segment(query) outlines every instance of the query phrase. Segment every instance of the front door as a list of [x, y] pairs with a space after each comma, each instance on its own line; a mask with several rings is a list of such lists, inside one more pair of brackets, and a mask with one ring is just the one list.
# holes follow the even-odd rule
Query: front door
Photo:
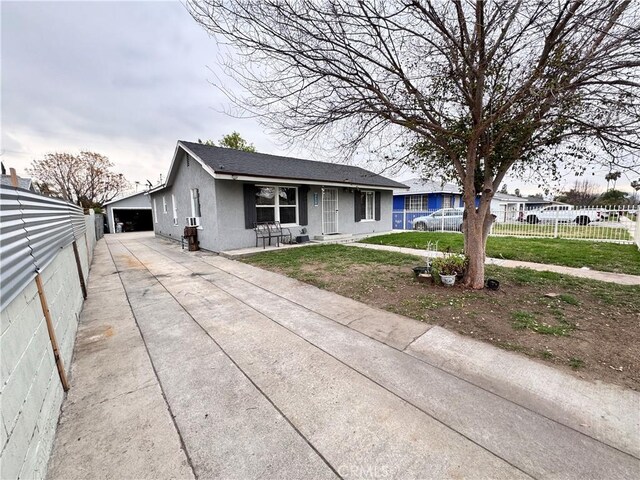
[[338, 190], [334, 188], [322, 188], [322, 226], [323, 234], [331, 234], [338, 233]]

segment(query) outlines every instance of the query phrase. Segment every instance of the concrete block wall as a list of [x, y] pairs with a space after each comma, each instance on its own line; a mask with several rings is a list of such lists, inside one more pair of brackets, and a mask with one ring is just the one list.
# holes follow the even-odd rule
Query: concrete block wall
[[[20, 479], [44, 478], [64, 394], [57, 370], [35, 281], [32, 281], [0, 314], [0, 440], [2, 445], [0, 455], [0, 479]], [[67, 245], [41, 273], [45, 291], [65, 369], [69, 375], [79, 316], [83, 301], [72, 244]], [[94, 215], [86, 217], [87, 227], [87, 237], [77, 241], [84, 277], [87, 281], [95, 242]]]

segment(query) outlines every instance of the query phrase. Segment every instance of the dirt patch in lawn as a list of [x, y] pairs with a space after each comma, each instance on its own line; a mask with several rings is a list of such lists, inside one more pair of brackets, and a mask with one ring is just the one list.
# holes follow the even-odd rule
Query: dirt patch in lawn
[[457, 286], [449, 288], [430, 283], [420, 283], [415, 280], [411, 268], [415, 264], [391, 265], [378, 263], [356, 264], [326, 260], [320, 261], [316, 258], [294, 268], [246, 260], [265, 268], [285, 274], [359, 301], [463, 334], [556, 366], [583, 379], [598, 380], [640, 390], [640, 288], [619, 286], [524, 269], [511, 269], [488, 267], [488, 276], [500, 280], [500, 290], [470, 291]]

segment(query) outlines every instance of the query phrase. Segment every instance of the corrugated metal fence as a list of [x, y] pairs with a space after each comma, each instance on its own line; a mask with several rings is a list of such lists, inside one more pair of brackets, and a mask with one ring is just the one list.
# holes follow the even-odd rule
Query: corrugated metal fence
[[0, 270], [2, 274], [2, 284], [0, 304], [0, 312], [35, 278], [37, 272], [45, 268], [55, 257], [59, 251], [84, 235], [86, 229], [83, 211], [80, 207], [60, 200], [42, 196], [23, 189], [2, 185], [0, 189], [0, 229], [2, 233], [0, 240]]
[[94, 221], [95, 235], [96, 241], [104, 237], [104, 229], [105, 215], [103, 214], [95, 214], [95, 223]]

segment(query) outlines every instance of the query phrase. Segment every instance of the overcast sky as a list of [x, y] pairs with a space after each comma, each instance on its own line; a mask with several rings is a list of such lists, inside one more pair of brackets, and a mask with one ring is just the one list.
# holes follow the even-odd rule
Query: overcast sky
[[208, 82], [214, 77], [207, 67], [216, 68], [216, 44], [191, 18], [179, 2], [6, 2], [2, 1], [2, 158], [4, 163], [23, 172], [33, 159], [52, 151], [76, 152], [85, 148], [107, 155], [130, 181], [149, 179], [154, 180], [168, 169], [177, 140], [218, 139], [235, 129], [263, 152], [276, 152], [280, 149], [254, 120], [235, 119], [220, 113], [229, 102]]
[[[236, 129], [261, 152], [316, 158], [322, 158], [321, 153], [302, 149], [286, 150], [254, 120], [233, 118], [222, 113], [229, 108], [229, 101], [208, 82], [214, 78], [209, 68], [222, 75], [217, 65], [216, 44], [191, 18], [180, 2], [1, 2], [2, 161], [22, 174], [32, 161], [49, 152], [78, 152], [83, 149], [99, 152], [109, 157], [116, 165], [115, 169], [131, 181], [157, 180], [160, 174], [166, 174], [177, 140], [218, 139]], [[538, 188], [507, 179], [511, 191], [516, 186], [532, 194]], [[628, 179], [620, 180], [620, 186], [628, 185]], [[566, 183], [573, 183], [573, 178], [567, 178]]]

